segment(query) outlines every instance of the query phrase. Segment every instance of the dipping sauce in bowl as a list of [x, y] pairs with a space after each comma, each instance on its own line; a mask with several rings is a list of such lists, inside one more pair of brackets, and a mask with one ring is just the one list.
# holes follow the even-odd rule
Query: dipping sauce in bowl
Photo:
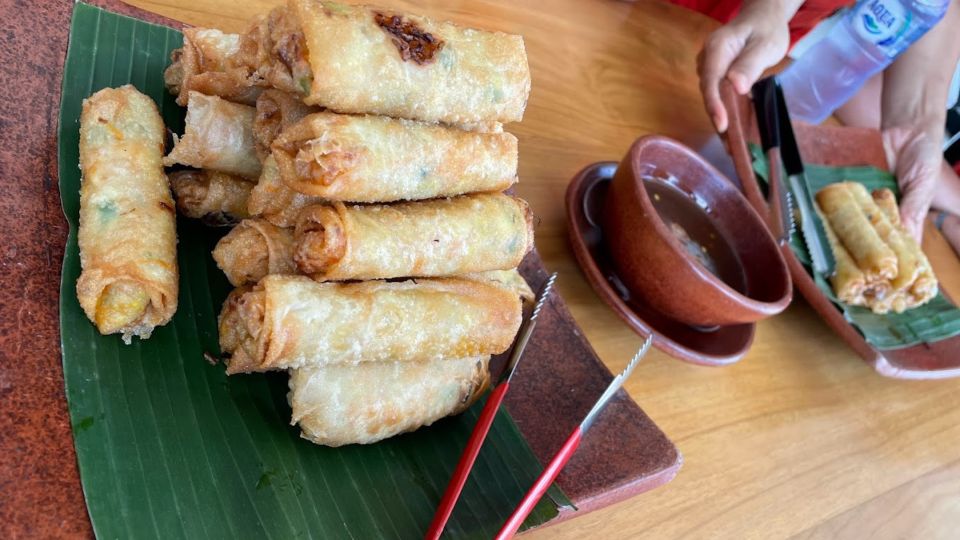
[[682, 247], [700, 264], [707, 270], [740, 293], [746, 293], [744, 273], [739, 259], [710, 216], [711, 210], [704, 201], [698, 204], [695, 195], [683, 191], [667, 176], [653, 172], [642, 175], [646, 190], [660, 218], [668, 227]]

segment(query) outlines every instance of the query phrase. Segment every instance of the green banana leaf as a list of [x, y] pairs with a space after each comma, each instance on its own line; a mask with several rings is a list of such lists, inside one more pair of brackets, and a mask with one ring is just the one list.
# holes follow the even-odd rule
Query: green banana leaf
[[[960, 334], [960, 310], [941, 293], [925, 305], [900, 313], [876, 314], [867, 308], [847, 305], [837, 299], [827, 279], [812, 270], [809, 253], [799, 231], [795, 230], [790, 239], [791, 248], [801, 262], [807, 267], [819, 289], [843, 312], [845, 317], [864, 337], [868, 343], [881, 350], [897, 349], [923, 343], [930, 343], [949, 338]], [[805, 168], [809, 191], [815, 193], [830, 183], [845, 181], [861, 182], [869, 191], [885, 188], [891, 189], [899, 198], [899, 191], [895, 176], [890, 172], [867, 166], [857, 167], [830, 167], [805, 163]], [[769, 165], [759, 145], [750, 144], [754, 171], [763, 182], [767, 182]], [[823, 245], [829, 245], [825, 237], [820, 239]]]
[[[481, 403], [459, 417], [442, 420], [432, 426], [373, 445], [335, 448], [319, 447], [299, 438], [298, 430], [290, 426], [286, 374], [226, 376], [223, 367], [204, 360], [219, 355], [216, 316], [230, 287], [209, 254], [222, 232], [185, 219], [179, 219], [180, 306], [172, 322], [156, 330], [151, 338], [125, 347], [117, 335], [101, 336], [86, 318], [76, 299], [75, 284], [80, 272], [77, 232], [79, 209], [78, 129], [82, 100], [100, 88], [131, 83], [158, 103], [168, 128], [182, 132], [184, 112], [164, 89], [162, 74], [171, 50], [182, 45], [180, 32], [77, 3], [74, 10], [63, 81], [59, 137], [60, 193], [69, 228], [61, 288], [61, 328], [64, 376], [82, 484], [94, 530], [99, 538], [421, 538], [476, 420]], [[542, 469], [508, 414], [500, 411], [446, 531], [447, 538], [491, 538]], [[545, 497], [530, 516], [524, 527], [539, 525], [557, 516], [557, 507]], [[566, 498], [554, 486], [551, 497], [564, 505]]]

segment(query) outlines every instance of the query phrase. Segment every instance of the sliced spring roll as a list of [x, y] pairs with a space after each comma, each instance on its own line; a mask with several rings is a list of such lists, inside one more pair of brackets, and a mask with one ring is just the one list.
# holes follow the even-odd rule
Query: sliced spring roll
[[164, 166], [182, 165], [232, 174], [255, 180], [261, 174], [261, 164], [257, 157], [253, 134], [254, 107], [230, 102], [215, 96], [209, 96], [191, 91], [186, 115], [184, 135], [175, 141], [174, 149], [163, 160]]
[[207, 95], [219, 96], [230, 101], [252, 105], [263, 88], [255, 86], [245, 77], [243, 71], [232, 70], [228, 60], [240, 50], [241, 35], [224, 33], [217, 29], [197, 28], [185, 28], [183, 32], [184, 46], [171, 52], [172, 63], [164, 72], [165, 83], [170, 93], [177, 96], [177, 104], [187, 107], [191, 90]]
[[533, 227], [532, 212], [523, 200], [501, 194], [475, 194], [453, 198], [385, 205], [349, 206], [339, 203], [311, 206], [301, 212], [297, 222], [294, 259], [301, 271], [320, 281], [335, 280], [442, 276], [490, 270], [505, 270], [516, 267], [533, 246]]
[[473, 192], [503, 191], [516, 181], [517, 161], [517, 139], [509, 133], [473, 133], [447, 127], [373, 116], [350, 116], [324, 112], [311, 115], [284, 130], [274, 142], [272, 148], [283, 181], [295, 191], [332, 200], [351, 202], [388, 202], [452, 196]]
[[294, 227], [300, 211], [308, 206], [322, 202], [322, 198], [302, 194], [291, 189], [280, 179], [279, 170], [273, 156], [269, 154], [263, 164], [263, 169], [259, 181], [253, 189], [248, 202], [248, 212], [253, 216], [259, 216], [280, 227]]
[[345, 113], [366, 113], [431, 122], [454, 124], [521, 121], [530, 89], [530, 74], [522, 36], [465, 28], [449, 23], [377, 8], [311, 0], [289, 0], [288, 9], [277, 14], [292, 20], [282, 25], [289, 29], [287, 36], [274, 35], [275, 42], [285, 39], [297, 45], [279, 49], [291, 64], [310, 67], [289, 70], [296, 86], [306, 89], [305, 102]]
[[295, 95], [275, 89], [267, 89], [259, 96], [256, 102], [256, 113], [253, 124], [253, 132], [258, 156], [261, 161], [265, 160], [271, 151], [270, 147], [282, 130], [296, 123], [311, 113], [320, 112], [320, 108], [306, 105]]
[[84, 100], [80, 123], [80, 164], [82, 175], [79, 231], [78, 235], [82, 272], [76, 284], [78, 300], [85, 313], [102, 334], [121, 333], [125, 343], [130, 343], [132, 335], [147, 339], [156, 326], [166, 324], [177, 310], [178, 282], [174, 204], [161, 162], [164, 147], [165, 129], [155, 103], [130, 85], [115, 89], [106, 88]]
[[209, 224], [216, 225], [231, 224], [248, 217], [248, 200], [255, 183], [234, 175], [209, 170], [183, 170], [171, 173], [169, 176], [180, 213], [187, 217], [203, 220]]
[[908, 243], [903, 233], [890, 222], [885, 212], [881, 210], [863, 185], [852, 181], [848, 186], [850, 192], [866, 215], [868, 220], [882, 240], [895, 254], [897, 258], [897, 274], [890, 281], [893, 290], [900, 291], [910, 286], [916, 278], [919, 272], [918, 247], [915, 242]]
[[897, 274], [897, 256], [884, 242], [869, 221], [864, 210], [857, 201], [850, 189], [849, 182], [840, 182], [825, 187], [816, 194], [817, 203], [840, 242], [853, 258], [864, 273], [868, 281], [893, 279]]
[[319, 283], [302, 276], [269, 275], [261, 280], [252, 291], [230, 296], [220, 313], [220, 349], [229, 357], [227, 373], [236, 373], [362, 362], [406, 362], [498, 354], [510, 347], [521, 320], [521, 303], [515, 293], [501, 286], [463, 279], [427, 279], [398, 282]]
[[278, 227], [262, 219], [246, 219], [235, 227], [217, 243], [212, 255], [218, 266], [226, 275], [232, 285], [237, 286], [256, 283], [268, 274], [297, 274], [292, 258], [293, 230]]
[[462, 412], [480, 396], [489, 384], [488, 356], [444, 359], [417, 362], [362, 362], [357, 364], [308, 367], [291, 370], [288, 397], [292, 410], [291, 424], [299, 424], [302, 437], [314, 443], [334, 447], [349, 444], [368, 444], [431, 424], [441, 418]]

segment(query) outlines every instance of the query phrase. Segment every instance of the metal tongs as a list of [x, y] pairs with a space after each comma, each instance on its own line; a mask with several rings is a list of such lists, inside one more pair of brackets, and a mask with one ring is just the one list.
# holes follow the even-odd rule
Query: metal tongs
[[518, 363], [536, 325], [536, 321], [557, 277], [555, 272], [548, 279], [539, 292], [535, 306], [520, 332], [519, 336], [506, 366], [498, 382], [488, 397], [483, 409], [467, 443], [424, 538], [434, 540], [439, 538], [450, 516], [468, 477], [500, 406], [503, 401]]
[[[781, 87], [773, 76], [757, 81], [752, 90], [754, 106], [763, 149], [769, 164], [769, 188], [768, 201], [771, 219], [771, 231], [780, 244], [786, 243], [792, 234], [797, 218], [800, 222], [800, 229], [810, 255], [814, 271], [827, 276], [833, 273], [836, 265], [832, 250], [821, 241], [826, 237], [824, 226], [815, 210], [813, 198], [809, 190], [803, 165], [786, 102]], [[785, 169], [790, 190], [784, 185], [782, 175]], [[795, 201], [799, 215], [795, 218], [793, 208]]]
[[496, 540], [506, 540], [513, 536], [556, 478], [577, 449], [583, 437], [593, 424], [597, 417], [613, 396], [622, 386], [648, 351], [652, 343], [652, 336], [649, 336], [622, 372], [614, 378], [579, 425], [574, 430], [551, 460], [496, 536]]

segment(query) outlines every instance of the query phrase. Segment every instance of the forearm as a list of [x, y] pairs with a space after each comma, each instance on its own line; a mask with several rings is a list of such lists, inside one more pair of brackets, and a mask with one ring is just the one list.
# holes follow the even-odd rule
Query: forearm
[[916, 43], [906, 51], [884, 72], [882, 98], [881, 128], [912, 125], [922, 125], [927, 134], [939, 142], [944, 126], [946, 101], [951, 79], [960, 56], [960, 0], [953, 0], [944, 18]]
[[805, 0], [744, 0], [740, 11], [738, 17], [745, 17], [758, 12], [764, 12], [769, 14], [773, 14], [776, 18], [784, 23], [788, 23], [793, 17]]

